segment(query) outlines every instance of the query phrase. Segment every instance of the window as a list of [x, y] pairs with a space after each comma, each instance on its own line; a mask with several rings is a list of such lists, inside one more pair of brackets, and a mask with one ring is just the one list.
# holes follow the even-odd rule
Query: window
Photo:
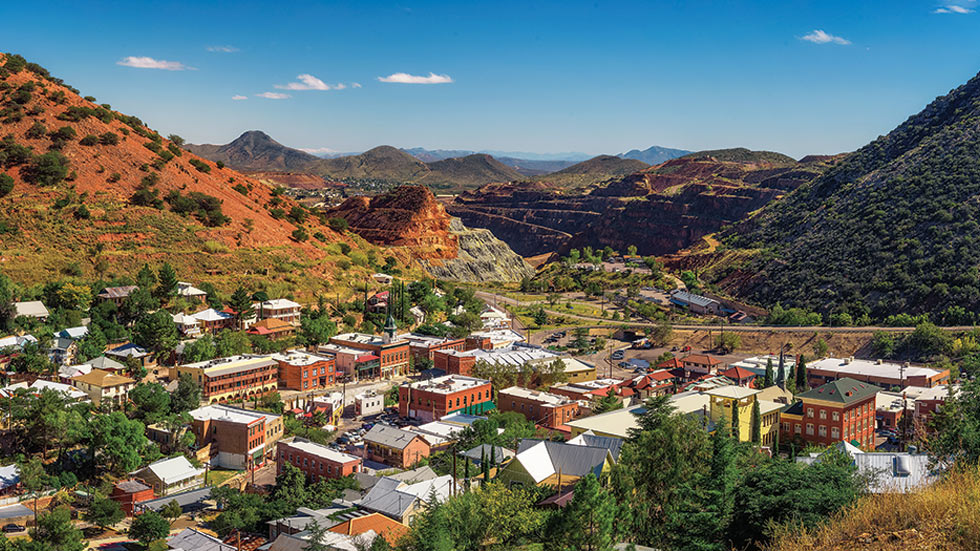
[[794, 433], [797, 434], [801, 434], [801, 424], [797, 423], [795, 425]]
[[806, 426], [806, 434], [810, 436], [814, 435], [814, 425], [808, 423]]
[[826, 420], [827, 418], [827, 413], [825, 409], [821, 409], [819, 413], [819, 418], [822, 420]]
[[807, 417], [809, 418], [813, 418], [814, 416], [814, 412], [813, 408], [807, 408]]
[[836, 422], [838, 422], [840, 419], [840, 415], [838, 411], [834, 411], [833, 413], [832, 411], [832, 420]]
[[818, 432], [820, 437], [826, 437], [827, 435], [827, 427], [824, 425], [820, 425], [818, 428]]

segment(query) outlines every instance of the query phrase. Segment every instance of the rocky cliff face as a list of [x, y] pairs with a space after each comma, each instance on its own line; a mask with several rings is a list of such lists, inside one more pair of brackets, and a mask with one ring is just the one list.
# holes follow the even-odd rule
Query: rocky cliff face
[[742, 220], [750, 213], [817, 176], [832, 161], [820, 158], [803, 163], [784, 164], [765, 161], [721, 161], [714, 157], [675, 159], [641, 172], [578, 192], [569, 192], [552, 185], [537, 183], [492, 184], [461, 195], [448, 207], [449, 212], [471, 227], [488, 228], [521, 255], [530, 256], [584, 246], [602, 247], [609, 246], [622, 251], [631, 244], [638, 247], [641, 254], [666, 255], [689, 246], [705, 235]]
[[457, 257], [452, 259], [441, 259], [423, 260], [422, 265], [429, 273], [438, 278], [465, 282], [514, 281], [533, 276], [535, 271], [504, 242], [496, 238], [489, 229], [470, 229], [464, 226], [458, 218], [453, 218], [449, 230], [458, 240], [459, 246]]
[[372, 197], [352, 197], [339, 206], [327, 212], [328, 217], [338, 217], [346, 219], [350, 229], [372, 243], [394, 247], [405, 247], [434, 277], [462, 281], [515, 281], [534, 274], [533, 269], [504, 242], [496, 238], [490, 230], [483, 229], [469, 230], [457, 219], [451, 217], [425, 186], [400, 186], [389, 193]]

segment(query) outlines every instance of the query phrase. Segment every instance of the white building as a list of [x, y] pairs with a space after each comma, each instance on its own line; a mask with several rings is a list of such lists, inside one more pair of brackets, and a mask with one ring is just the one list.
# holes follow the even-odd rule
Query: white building
[[376, 392], [372, 391], [362, 393], [355, 396], [355, 407], [357, 417], [367, 417], [380, 414], [384, 411], [384, 395]]

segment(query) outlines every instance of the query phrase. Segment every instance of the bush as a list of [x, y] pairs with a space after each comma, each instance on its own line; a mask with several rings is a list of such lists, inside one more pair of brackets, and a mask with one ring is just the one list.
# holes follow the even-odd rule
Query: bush
[[333, 217], [328, 220], [328, 224], [330, 228], [337, 232], [346, 232], [349, 226], [347, 221], [343, 218], [339, 217]]
[[182, 152], [181, 148], [175, 143], [171, 143], [167, 145], [168, 152], [169, 150], [173, 155], [177, 157], [181, 157], [182, 156]]
[[249, 192], [248, 188], [244, 185], [240, 183], [239, 183], [234, 186], [233, 187], [234, 190], [245, 196], [247, 196]]
[[43, 186], [56, 185], [67, 177], [69, 165], [68, 160], [58, 152], [49, 152], [35, 157], [31, 163], [22, 169], [22, 175], [25, 181]]
[[302, 224], [306, 220], [307, 216], [307, 212], [302, 206], [296, 205], [291, 208], [288, 217], [290, 220], [297, 224]]
[[113, 183], [120, 181], [121, 177], [121, 173], [115, 172], [111, 174], [110, 175], [107, 179], [108, 182]]
[[351, 249], [351, 247], [348, 243], [344, 243], [343, 242], [339, 243], [339, 248], [342, 254], [346, 255], [350, 253]]
[[223, 169], [225, 166], [225, 164], [221, 161], [220, 160], [216, 162], [216, 165], [218, 169]]
[[31, 161], [33, 157], [33, 152], [31, 148], [16, 143], [11, 136], [6, 136], [0, 143], [0, 163], [5, 167], [10, 167], [24, 164]]
[[13, 74], [18, 73], [26, 68], [27, 64], [25, 58], [18, 54], [9, 54], [3, 68]]
[[99, 137], [92, 134], [90, 134], [83, 137], [79, 142], [80, 145], [87, 146], [94, 146], [99, 144]]
[[210, 173], [211, 167], [205, 162], [195, 158], [188, 160], [194, 168], [200, 172], [205, 173]]
[[327, 238], [326, 237], [322, 232], [318, 231], [313, 234], [314, 238], [322, 242], [325, 242]]
[[14, 182], [13, 178], [9, 175], [0, 173], [0, 197], [3, 197], [7, 195], [13, 190], [14, 186]]
[[158, 196], [158, 190], [147, 188], [140, 188], [131, 196], [130, 201], [133, 204], [139, 206], [148, 206], [160, 209], [163, 207], [163, 201]]
[[116, 145], [119, 143], [120, 139], [118, 135], [112, 132], [106, 132], [100, 135], [99, 140], [102, 145]]
[[84, 96], [83, 100], [84, 99], [87, 101], [94, 103], [97, 101], [95, 97], [90, 95], [88, 96]]
[[166, 201], [174, 212], [183, 215], [192, 214], [200, 221], [207, 226], [214, 227], [226, 224], [231, 220], [221, 212], [221, 199], [199, 192], [190, 192], [186, 196], [175, 190], [167, 194]]
[[47, 129], [42, 122], [36, 122], [26, 131], [25, 136], [30, 139], [39, 139], [44, 138], [47, 134]]
[[292, 238], [299, 242], [303, 242], [308, 239], [308, 235], [306, 231], [302, 228], [296, 228], [292, 233]]
[[86, 206], [83, 204], [76, 209], [74, 214], [75, 218], [81, 220], [85, 220], [90, 218], [90, 213]]
[[286, 214], [284, 210], [280, 208], [275, 208], [270, 211], [270, 216], [277, 220], [281, 220], [285, 218]]
[[31, 92], [25, 89], [21, 88], [16, 91], [11, 97], [11, 100], [15, 103], [21, 105], [25, 104], [29, 102], [31, 98]]
[[207, 240], [203, 245], [203, 249], [207, 252], [213, 254], [222, 253], [226, 253], [230, 250], [227, 246], [220, 242], [213, 240]]
[[68, 126], [64, 126], [48, 135], [52, 142], [51, 149], [61, 149], [67, 142], [76, 137], [77, 134], [73, 127]]

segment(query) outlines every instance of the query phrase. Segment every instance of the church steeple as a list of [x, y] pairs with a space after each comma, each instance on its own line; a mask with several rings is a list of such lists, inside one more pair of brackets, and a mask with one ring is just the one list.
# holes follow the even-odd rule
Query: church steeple
[[397, 327], [394, 317], [389, 314], [389, 315], [383, 329], [383, 339], [385, 344], [390, 344], [394, 339], [395, 334]]

